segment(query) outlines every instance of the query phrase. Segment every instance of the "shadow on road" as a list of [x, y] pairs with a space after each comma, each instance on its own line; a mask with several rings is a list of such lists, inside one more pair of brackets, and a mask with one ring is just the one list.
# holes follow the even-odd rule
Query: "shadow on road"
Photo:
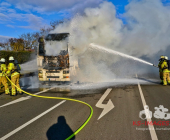
[[[48, 130], [46, 134], [48, 139], [49, 140], [64, 140], [74, 133], [66, 122], [66, 120], [64, 116], [60, 116], [58, 117], [58, 121], [57, 123], [52, 125]], [[74, 137], [70, 140], [75, 140], [75, 135]]]

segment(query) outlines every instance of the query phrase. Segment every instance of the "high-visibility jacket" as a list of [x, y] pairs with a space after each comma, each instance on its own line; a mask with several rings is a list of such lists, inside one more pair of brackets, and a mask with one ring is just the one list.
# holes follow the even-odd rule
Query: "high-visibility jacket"
[[0, 69], [0, 76], [5, 76], [6, 70], [7, 72], [6, 64], [1, 64]]
[[168, 66], [167, 61], [164, 60], [162, 64], [161, 63], [161, 68], [163, 72], [170, 72], [168, 69]]
[[[15, 63], [9, 63], [8, 68], [7, 74], [11, 74], [11, 78], [12, 77], [16, 75], [21, 74], [17, 71], [17, 67], [13, 64]], [[21, 68], [19, 64], [18, 64], [20, 68]]]
[[161, 66], [163, 62], [164, 61], [160, 61], [158, 65], [159, 69], [159, 72], [163, 72], [162, 68], [161, 67]]

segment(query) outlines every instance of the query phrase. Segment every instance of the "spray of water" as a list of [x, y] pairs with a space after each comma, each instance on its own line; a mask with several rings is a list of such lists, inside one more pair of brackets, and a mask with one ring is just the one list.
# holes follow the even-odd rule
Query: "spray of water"
[[141, 62], [142, 63], [149, 64], [147, 65], [152, 65], [153, 67], [153, 64], [143, 60], [129, 55], [115, 51], [101, 46], [91, 43], [90, 46], [95, 49], [109, 53], [121, 56], [127, 58], [137, 61]]

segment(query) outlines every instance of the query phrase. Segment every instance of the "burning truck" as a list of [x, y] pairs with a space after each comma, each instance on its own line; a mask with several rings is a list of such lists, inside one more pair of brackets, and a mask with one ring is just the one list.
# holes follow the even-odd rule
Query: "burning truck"
[[[69, 83], [70, 81], [70, 77], [69, 66], [70, 66], [69, 62], [68, 43], [68, 39], [69, 33], [60, 33], [56, 34], [49, 34], [44, 38], [45, 37], [40, 37], [38, 41], [39, 42], [37, 54], [37, 59], [38, 73], [38, 77], [40, 82], [58, 82]], [[52, 55], [47, 52], [46, 53], [47, 47], [51, 47], [53, 45], [55, 48], [54, 47], [52, 51], [53, 51], [55, 55]], [[67, 42], [63, 44], [62, 43], [62, 47], [58, 44], [60, 44], [63, 42]]]

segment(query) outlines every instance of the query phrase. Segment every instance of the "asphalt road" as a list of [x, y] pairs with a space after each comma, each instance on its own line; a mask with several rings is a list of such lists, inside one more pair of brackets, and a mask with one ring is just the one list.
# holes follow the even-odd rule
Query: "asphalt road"
[[[163, 118], [154, 118], [155, 107], [164, 106], [164, 108], [170, 109], [170, 86], [163, 86], [158, 84], [146, 85], [141, 85], [137, 83], [133, 85], [123, 86], [111, 86], [97, 89], [65, 90], [60, 90], [57, 88], [38, 94], [44, 96], [62, 97], [71, 98], [83, 101], [91, 105], [93, 109], [93, 115], [90, 121], [73, 139], [78, 140], [156, 140], [156, 138], [160, 140], [170, 140], [170, 128], [168, 116], [168, 112], [164, 113]], [[13, 97], [2, 94], [0, 96], [0, 140], [4, 139], [13, 140], [64, 140], [79, 128], [85, 121], [88, 117], [90, 113], [89, 107], [83, 104], [71, 101], [67, 101], [52, 99], [45, 99], [33, 97], [29, 98], [26, 94]], [[142, 120], [139, 116], [139, 112], [143, 110], [145, 104], [149, 106], [150, 111], [152, 111], [152, 118], [147, 120]], [[153, 126], [154, 130], [150, 130], [146, 123], [148, 120], [156, 123], [149, 126]], [[34, 91], [28, 91], [34, 94], [46, 89], [38, 89]], [[109, 106], [105, 106], [111, 101], [114, 107], [108, 110]], [[101, 108], [95, 106], [100, 100], [102, 103]], [[99, 119], [98, 119], [104, 109], [107, 112]], [[108, 87], [112, 91], [105, 93], [108, 91]], [[19, 100], [24, 100], [14, 103], [12, 103]], [[141, 116], [144, 118], [147, 116], [143, 115]]]

